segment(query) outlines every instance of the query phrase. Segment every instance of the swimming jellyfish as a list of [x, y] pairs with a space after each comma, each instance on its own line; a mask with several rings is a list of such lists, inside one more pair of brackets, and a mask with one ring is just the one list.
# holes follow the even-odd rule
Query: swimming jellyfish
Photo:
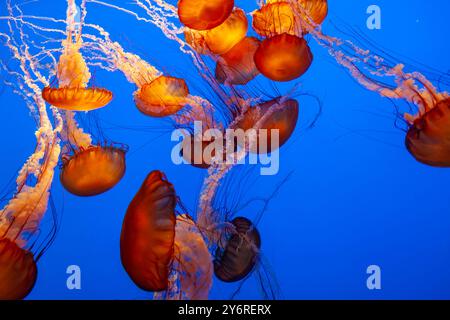
[[230, 222], [234, 226], [234, 230], [229, 232], [224, 243], [219, 243], [214, 260], [214, 272], [217, 278], [225, 282], [236, 282], [245, 278], [254, 268], [258, 260], [261, 243], [260, 235], [256, 227], [251, 221], [244, 217], [237, 217]]
[[234, 0], [180, 0], [178, 3], [178, 15], [181, 23], [190, 28], [196, 30], [207, 30], [218, 26], [226, 20], [232, 12], [234, 5]]

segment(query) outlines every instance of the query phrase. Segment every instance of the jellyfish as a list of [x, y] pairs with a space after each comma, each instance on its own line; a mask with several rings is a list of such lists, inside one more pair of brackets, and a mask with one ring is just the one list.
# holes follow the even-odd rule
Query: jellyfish
[[[277, 146], [280, 147], [286, 143], [294, 131], [298, 120], [299, 106], [297, 100], [291, 99], [287, 99], [283, 97], [279, 97], [274, 99], [257, 105], [248, 109], [241, 120], [236, 123], [235, 128], [239, 128], [245, 131], [255, 128], [256, 124], [259, 124], [259, 128], [268, 130], [265, 142], [260, 136], [260, 132], [259, 130], [253, 139], [258, 141], [254, 141], [249, 135], [250, 141], [249, 151], [255, 153], [264, 153], [273, 151], [272, 138], [273, 130], [277, 130], [279, 140]], [[237, 142], [242, 145], [242, 140]], [[260, 145], [262, 142], [265, 146]]]
[[408, 150], [413, 156], [418, 161], [425, 164], [436, 167], [450, 167], [450, 97], [438, 102], [435, 106], [413, 121], [406, 135], [405, 143]]
[[44, 244], [44, 249], [40, 250], [36, 242], [39, 234], [41, 222], [47, 210], [50, 195], [50, 191], [61, 151], [59, 135], [62, 129], [62, 119], [58, 109], [53, 107], [48, 109], [42, 95], [41, 87], [49, 85], [50, 76], [43, 75], [48, 70], [48, 66], [44, 62], [54, 61], [52, 53], [48, 52], [44, 58], [34, 51], [36, 47], [29, 42], [29, 38], [24, 36], [24, 21], [14, 17], [14, 10], [19, 10], [7, 2], [7, 8], [9, 15], [7, 19], [9, 34], [0, 33], [2, 42], [11, 54], [10, 64], [16, 67], [17, 71], [4, 70], [15, 80], [9, 83], [15, 91], [20, 93], [37, 125], [35, 136], [36, 140], [36, 146], [33, 152], [27, 159], [18, 173], [16, 180], [16, 188], [13, 196], [0, 211], [0, 300], [22, 299], [26, 297], [34, 287], [37, 276], [37, 262], [49, 244]]
[[73, 2], [72, 5], [68, 5], [67, 14], [67, 38], [63, 43], [64, 50], [59, 60], [57, 68], [57, 76], [59, 83], [59, 89], [48, 85], [42, 91], [42, 96], [46, 102], [52, 105], [65, 110], [80, 111], [88, 111], [98, 109], [104, 107], [112, 100], [113, 96], [112, 92], [106, 89], [93, 87], [89, 88], [87, 86], [91, 75], [88, 67], [80, 51], [82, 45], [81, 31], [73, 40], [74, 29], [75, 23], [76, 7]]
[[259, 73], [254, 61], [254, 57], [255, 53], [259, 47], [260, 42], [257, 38], [251, 37], [246, 37], [218, 59], [215, 71], [215, 78], [221, 83], [233, 85], [244, 85], [255, 78]]
[[286, 33], [300, 37], [304, 36], [308, 32], [305, 26], [305, 21], [311, 20], [318, 25], [322, 24], [326, 17], [328, 12], [327, 0], [296, 0], [298, 5], [302, 7], [305, 13], [294, 10], [289, 1], [277, 0], [267, 0], [264, 5], [253, 13], [253, 29], [260, 35], [264, 37], [269, 37], [281, 34]]
[[25, 249], [20, 248], [15, 242], [5, 238], [0, 239], [0, 300], [15, 300], [22, 299], [27, 296], [34, 286], [37, 276], [37, 267], [32, 253]]
[[213, 267], [208, 249], [198, 229], [192, 219], [184, 213], [176, 217], [176, 210], [177, 198], [174, 187], [161, 171], [153, 171], [148, 175], [140, 189], [128, 207], [123, 223], [120, 243], [121, 261], [126, 271], [135, 284], [140, 288], [147, 291], [162, 292], [156, 298], [164, 296], [169, 299], [203, 299], [207, 298], [212, 282]]
[[223, 244], [219, 245], [216, 251], [214, 262], [214, 273], [219, 280], [226, 282], [236, 282], [245, 278], [254, 268], [258, 260], [259, 252], [261, 245], [260, 235], [258, 231], [251, 221], [244, 217], [237, 217], [230, 222], [234, 226], [234, 230], [230, 232]]
[[[213, 136], [207, 139], [205, 139], [203, 135], [187, 135], [183, 140], [182, 146], [180, 152], [181, 156], [185, 159], [185, 161], [195, 167], [202, 169], [209, 169], [215, 162], [224, 163], [236, 150], [237, 146], [236, 142], [233, 146], [229, 146], [226, 138], [221, 139]], [[222, 153], [222, 157], [218, 154], [215, 153]]]
[[173, 258], [176, 219], [175, 215], [176, 197], [175, 191], [173, 186], [160, 171], [153, 171], [148, 175], [143, 184], [129, 206], [123, 222], [120, 244], [121, 260], [124, 267], [130, 277], [137, 286], [146, 291], [162, 291], [168, 288], [170, 266]]
[[163, 75], [148, 83], [143, 85], [135, 94], [135, 102], [138, 109], [144, 114], [155, 117], [163, 117], [175, 114], [184, 107], [187, 102], [187, 98], [189, 94], [189, 90], [186, 83], [183, 79]]
[[313, 55], [305, 39], [285, 33], [264, 40], [257, 49], [254, 56], [255, 65], [262, 74], [271, 80], [284, 82], [293, 80], [303, 75], [308, 70], [312, 63]]
[[180, 0], [178, 3], [178, 15], [181, 23], [190, 28], [196, 30], [208, 30], [216, 27], [223, 23], [231, 14], [234, 6], [234, 0]]
[[235, 8], [229, 17], [220, 25], [212, 29], [204, 31], [189, 30], [185, 31], [186, 42], [192, 46], [196, 51], [203, 54], [206, 53], [221, 55], [226, 53], [245, 37], [248, 27], [248, 22], [245, 13], [242, 9]]
[[125, 160], [126, 148], [110, 146], [91, 145], [86, 148], [77, 148], [70, 157], [64, 157], [60, 175], [60, 180], [65, 189], [71, 193], [78, 196], [93, 196], [101, 194], [111, 189], [123, 178], [126, 168]]

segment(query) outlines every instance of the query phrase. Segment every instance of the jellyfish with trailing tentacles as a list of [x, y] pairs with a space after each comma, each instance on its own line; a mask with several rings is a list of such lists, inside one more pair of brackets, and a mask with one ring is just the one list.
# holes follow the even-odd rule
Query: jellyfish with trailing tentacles
[[160, 171], [153, 171], [148, 175], [140, 189], [130, 204], [123, 222], [120, 245], [122, 263], [129, 276], [137, 286], [146, 291], [161, 292], [168, 295], [167, 298], [181, 298], [196, 299], [207, 298], [211, 283], [208, 282], [209, 275], [212, 271], [210, 256], [202, 237], [198, 233], [192, 220], [185, 216], [181, 215], [177, 217], [175, 208], [177, 203], [177, 197], [173, 186]]
[[75, 111], [88, 111], [98, 109], [107, 105], [113, 98], [112, 92], [101, 88], [87, 87], [89, 81], [91, 76], [89, 69], [80, 51], [82, 45], [81, 34], [81, 25], [79, 30], [75, 30], [75, 16], [77, 12], [74, 1], [68, 8], [67, 17], [67, 38], [63, 43], [63, 52], [59, 60], [57, 70], [57, 76], [59, 84], [59, 88], [48, 86], [43, 89], [42, 96], [46, 102], [61, 109]]
[[281, 96], [270, 101], [264, 102], [248, 109], [240, 121], [235, 124], [235, 128], [241, 129], [245, 131], [253, 129], [258, 122], [260, 123], [260, 129], [266, 129], [266, 137], [262, 138], [260, 136], [262, 131], [258, 131], [254, 137], [250, 136], [249, 151], [255, 153], [265, 153], [273, 151], [271, 135], [276, 131], [278, 134], [278, 143], [276, 148], [280, 147], [286, 143], [294, 132], [297, 123], [299, 110], [299, 105], [297, 101], [293, 99], [286, 99]]
[[225, 282], [236, 282], [241, 280], [248, 276], [254, 268], [258, 260], [259, 252], [261, 245], [261, 240], [259, 232], [249, 219], [242, 217], [236, 217], [229, 223], [234, 227], [232, 231], [224, 232], [223, 240], [217, 247], [214, 263], [214, 272], [217, 278]]
[[418, 161], [431, 166], [440, 167], [450, 167], [450, 97], [436, 103], [436, 105], [428, 110], [422, 115], [413, 121], [407, 133], [405, 141], [407, 149]]
[[[6, 47], [11, 52], [12, 58], [10, 62], [15, 64], [17, 71], [12, 72], [1, 63], [2, 67], [15, 81], [9, 84], [21, 89], [16, 91], [22, 96], [37, 124], [35, 149], [19, 171], [16, 181], [16, 189], [12, 198], [0, 211], [0, 299], [24, 299], [34, 287], [37, 275], [37, 267], [36, 263], [48, 247], [50, 242], [44, 244], [44, 248], [40, 249], [36, 242], [40, 229], [41, 222], [47, 210], [54, 173], [61, 151], [59, 134], [62, 129], [62, 119], [58, 109], [50, 106], [51, 116], [42, 97], [40, 86], [47, 86], [50, 76], [45, 76], [44, 72], [48, 69], [45, 64], [40, 64], [42, 58], [41, 54], [35, 54], [36, 47], [29, 43], [27, 37], [23, 37], [24, 21], [13, 19], [14, 9], [8, 2], [7, 7], [11, 19], [7, 19], [9, 34], [0, 33]], [[49, 53], [48, 57], [52, 60], [53, 56]]]

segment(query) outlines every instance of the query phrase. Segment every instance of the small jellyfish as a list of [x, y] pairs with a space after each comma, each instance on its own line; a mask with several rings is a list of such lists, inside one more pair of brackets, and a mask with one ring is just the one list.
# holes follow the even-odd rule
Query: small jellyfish
[[328, 12], [327, 0], [301, 0], [295, 5], [286, 1], [278, 0], [269, 0], [267, 3], [253, 13], [253, 28], [260, 36], [269, 37], [285, 33], [292, 35], [301, 36], [307, 33], [309, 20], [319, 26], [325, 19]]
[[181, 23], [190, 28], [196, 30], [206, 30], [214, 28], [221, 24], [229, 17], [233, 10], [234, 4], [234, 0], [180, 0], [178, 3], [178, 15]]
[[431, 109], [416, 119], [410, 127], [406, 136], [406, 146], [409, 152], [413, 155], [415, 159], [422, 163], [432, 166], [439, 167], [450, 167], [450, 98], [447, 98], [439, 102]]
[[257, 68], [263, 75], [272, 80], [283, 82], [294, 80], [304, 74], [312, 64], [313, 56], [308, 44], [305, 39], [285, 33], [264, 40], [256, 51], [254, 56], [254, 60]]
[[148, 291], [162, 291], [168, 289], [170, 268], [173, 258], [176, 219], [175, 210], [177, 199], [173, 185], [169, 183], [161, 171], [153, 171], [148, 176], [128, 207], [123, 223], [120, 243], [121, 261], [126, 271], [135, 284], [142, 289]]
[[7, 238], [0, 238], [0, 300], [17, 300], [25, 298], [33, 288], [37, 277], [37, 269], [33, 254], [28, 251], [28, 250], [20, 248], [16, 243]]
[[229, 51], [221, 56], [218, 61], [216, 66], [215, 75], [216, 79], [221, 83], [225, 83], [233, 85], [244, 85], [255, 78], [259, 73], [254, 61], [254, 55], [260, 44], [260, 42], [257, 38], [251, 37], [245, 37]]
[[241, 280], [251, 273], [258, 261], [261, 244], [260, 234], [251, 221], [243, 217], [237, 217], [230, 222], [234, 227], [235, 230], [232, 231], [226, 240], [224, 245], [219, 244], [219, 245], [216, 251], [214, 263], [214, 272], [217, 278], [225, 282], [236, 282]]
[[251, 141], [249, 147], [249, 151], [255, 153], [263, 153], [272, 151], [271, 134], [271, 130], [278, 130], [279, 139], [278, 146], [280, 147], [286, 143], [294, 131], [297, 123], [299, 110], [299, 105], [297, 101], [293, 99], [283, 100], [281, 97], [262, 103], [254, 107], [249, 108], [244, 115], [244, 117], [234, 127], [242, 129], [245, 131], [258, 127], [257, 129], [267, 129], [267, 134], [266, 149], [260, 145], [265, 142], [260, 140], [260, 133], [259, 130], [255, 138], [258, 138], [258, 142], [254, 141]]
[[104, 107], [112, 100], [113, 94], [108, 90], [102, 88], [86, 87], [91, 75], [87, 65], [79, 50], [81, 43], [73, 43], [70, 35], [67, 40], [63, 43], [64, 47], [64, 51], [58, 63], [57, 77], [59, 82], [59, 88], [48, 86], [42, 90], [42, 96], [45, 101], [50, 104], [61, 109], [75, 111], [88, 111], [98, 109]]
[[85, 149], [81, 148], [75, 151], [71, 157], [63, 159], [63, 163], [60, 175], [60, 180], [65, 189], [74, 195], [83, 196], [92, 196], [101, 194], [111, 189], [121, 180], [125, 173], [126, 168], [125, 159], [125, 149], [120, 147], [106, 146], [92, 146]]
[[240, 41], [245, 37], [248, 27], [248, 22], [245, 13], [242, 9], [236, 8], [226, 20], [220, 25], [212, 29], [204, 31], [189, 30], [185, 31], [186, 42], [194, 48], [199, 53], [203, 54], [210, 53], [220, 55], [227, 52]]
[[163, 75], [158, 77], [149, 83], [145, 84], [136, 91], [134, 95], [135, 103], [138, 109], [144, 114], [155, 117], [163, 117], [175, 114], [185, 106], [187, 102], [187, 98], [189, 94], [189, 90], [185, 80], [178, 78]]

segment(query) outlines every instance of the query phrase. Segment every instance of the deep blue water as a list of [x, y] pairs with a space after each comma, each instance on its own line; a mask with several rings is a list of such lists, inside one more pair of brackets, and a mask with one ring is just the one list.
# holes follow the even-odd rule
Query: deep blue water
[[[395, 127], [394, 107], [392, 103], [360, 87], [324, 50], [311, 41], [315, 59], [312, 67], [301, 80], [300, 92], [319, 98], [323, 105], [323, 110], [314, 129], [306, 130], [317, 109], [316, 99], [300, 95], [300, 122], [293, 137], [280, 151], [280, 173], [272, 177], [258, 177], [258, 170], [248, 179], [249, 187], [241, 191], [235, 186], [224, 190], [221, 198], [225, 199], [238, 192], [240, 201], [270, 194], [289, 173], [293, 172], [278, 194], [273, 198], [259, 225], [264, 256], [281, 289], [282, 297], [289, 299], [450, 299], [450, 199], [448, 185], [450, 170], [427, 167], [417, 162], [410, 156], [403, 145], [404, 133]], [[113, 91], [116, 99], [98, 113], [103, 129], [110, 139], [129, 144], [126, 175], [117, 187], [105, 194], [91, 198], [79, 198], [65, 192], [56, 178], [51, 192], [62, 222], [55, 242], [39, 262], [39, 279], [29, 299], [145, 299], [152, 296], [138, 289], [128, 277], [120, 263], [119, 240], [122, 220], [129, 203], [148, 172], [155, 169], [164, 171], [187, 207], [194, 213], [205, 171], [185, 165], [177, 166], [171, 162], [170, 153], [174, 143], [170, 141], [170, 123], [146, 117], [139, 113], [132, 102], [132, 94], [135, 89], [121, 74], [95, 70], [95, 82]], [[411, 65], [421, 68], [420, 62], [443, 72], [449, 70], [448, 15], [450, 4], [447, 0], [421, 1], [417, 0], [377, 1], [329, 0], [329, 16], [324, 25], [324, 31], [346, 37], [336, 30], [349, 26], [357, 28], [376, 43], [378, 49], [390, 49], [397, 57], [417, 61]], [[94, 5], [89, 5], [88, 21], [102, 25], [129, 50], [137, 53], [167, 73], [185, 78], [195, 94], [204, 92], [204, 85], [188, 57], [183, 54], [153, 26], [135, 21], [131, 16]], [[0, 170], [0, 186], [6, 185], [34, 148], [34, 124], [23, 101], [6, 87], [0, 98], [1, 136], [2, 154]], [[27, 14], [65, 18], [65, 0], [40, 0], [22, 6]], [[382, 29], [371, 31], [366, 28], [366, 8], [372, 4], [380, 5], [382, 12]], [[66, 268], [70, 265], [80, 265], [82, 274], [82, 290], [68, 290], [66, 286]], [[381, 290], [368, 290], [366, 286], [366, 268], [373, 263], [381, 268]], [[243, 287], [238, 298], [260, 298], [258, 282], [253, 276]], [[237, 286], [215, 282], [210, 298], [229, 298]], [[275, 95], [273, 86], [259, 76], [252, 86], [270, 95]], [[236, 1], [247, 9], [254, 8], [248, 1]], [[240, 213], [252, 217], [255, 212], [249, 209]], [[280, 91], [288, 91], [289, 85], [277, 85]], [[231, 176], [239, 182], [241, 169]], [[2, 48], [2, 59], [8, 53]]]

